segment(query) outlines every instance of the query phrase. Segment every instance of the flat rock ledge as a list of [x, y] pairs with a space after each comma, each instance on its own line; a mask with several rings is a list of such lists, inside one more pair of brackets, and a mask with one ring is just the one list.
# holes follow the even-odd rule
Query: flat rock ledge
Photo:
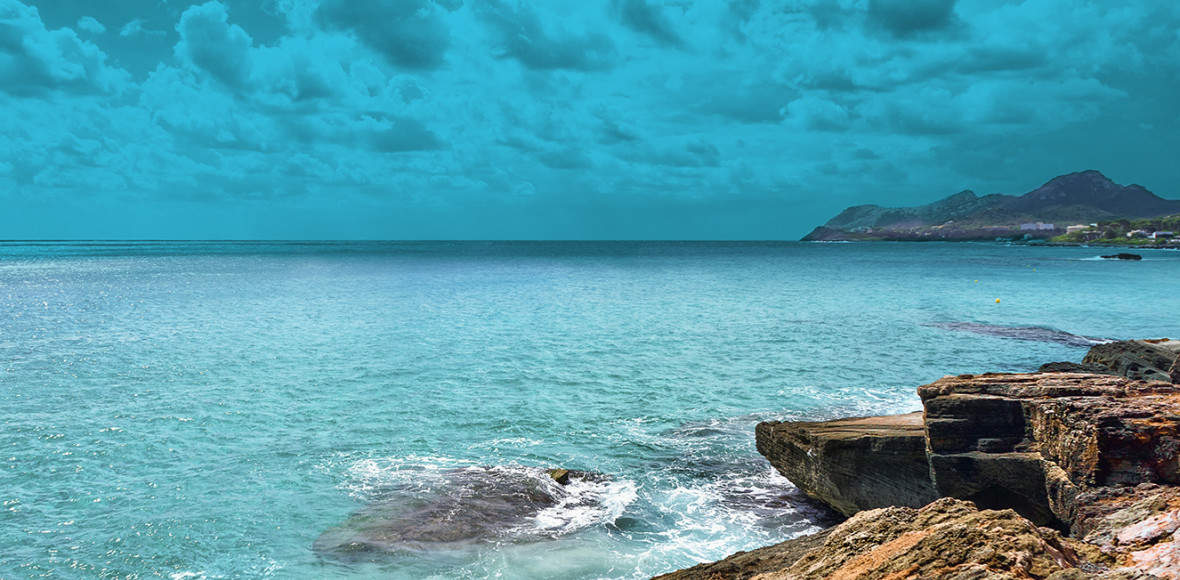
[[808, 494], [852, 518], [826, 531], [659, 577], [680, 580], [760, 579], [1043, 578], [1052, 580], [1180, 578], [1180, 384], [1180, 340], [1114, 342], [1093, 348], [1081, 373], [1053, 367], [1041, 373], [949, 376], [917, 389], [925, 411], [906, 415], [846, 419], [822, 422], [765, 422], [757, 426], [757, 447], [776, 469]]
[[847, 516], [862, 510], [893, 506], [922, 507], [938, 498], [930, 477], [922, 412], [903, 415], [844, 419], [822, 422], [763, 422], [756, 427], [757, 450], [768, 459], [775, 468], [808, 495], [825, 503]]

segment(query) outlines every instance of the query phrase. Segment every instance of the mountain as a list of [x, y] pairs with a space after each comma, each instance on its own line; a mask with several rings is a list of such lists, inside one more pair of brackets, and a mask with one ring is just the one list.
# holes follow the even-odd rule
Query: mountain
[[[1163, 199], [1139, 185], [1123, 186], [1115, 183], [1098, 171], [1088, 170], [1056, 177], [1040, 187], [1020, 196], [997, 194], [978, 196], [970, 191], [964, 191], [924, 206], [895, 208], [867, 205], [849, 207], [802, 239], [806, 241], [852, 239], [991, 239], [1011, 232], [1020, 232], [1019, 224], [1041, 222], [1053, 224], [1059, 231], [1067, 225], [1117, 219], [1140, 219], [1180, 213], [1180, 200]], [[1039, 230], [1038, 237], [1048, 237], [1054, 230]]]

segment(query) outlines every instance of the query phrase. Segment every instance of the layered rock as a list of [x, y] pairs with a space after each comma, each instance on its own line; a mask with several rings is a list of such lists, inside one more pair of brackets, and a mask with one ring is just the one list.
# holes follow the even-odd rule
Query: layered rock
[[[914, 507], [923, 495], [968, 500], [982, 509], [1004, 509], [1029, 526], [1049, 526], [1084, 542], [1076, 545], [1090, 551], [1088, 566], [1105, 566], [1127, 577], [1180, 578], [1180, 387], [1169, 382], [1136, 380], [1107, 374], [1054, 372], [1050, 373], [964, 375], [948, 377], [917, 389], [925, 410], [920, 422], [917, 415], [850, 419], [816, 423], [765, 423], [758, 426], [758, 447], [773, 465], [803, 490], [847, 514], [867, 513], [887, 502]], [[1109, 351], [1120, 353], [1088, 364], [1127, 373], [1142, 372], [1146, 365], [1119, 365], [1129, 351], [1154, 366], [1162, 363], [1145, 355], [1169, 350], [1174, 344], [1136, 341]], [[876, 577], [899, 570], [836, 575], [844, 564], [827, 571], [832, 576], [802, 574], [798, 569], [810, 555], [763, 577], [805, 578]], [[922, 454], [914, 450], [919, 441], [924, 447]]]
[[971, 499], [986, 507], [1012, 507], [1037, 523], [1069, 526], [1075, 519], [1077, 494], [1096, 487], [1145, 483], [1180, 483], [1177, 460], [1180, 449], [1180, 391], [1170, 383], [1146, 383], [1113, 376], [1062, 373], [1056, 374], [993, 374], [948, 377], [918, 389], [926, 410], [926, 429], [931, 475], [938, 495]]
[[763, 422], [756, 427], [756, 436], [758, 451], [768, 458], [773, 466], [806, 493], [848, 516], [864, 509], [892, 506], [921, 507], [937, 498], [929, 476], [924, 429], [921, 412], [906, 415], [845, 419], [822, 422]]
[[1134, 574], [1110, 570], [1108, 566], [1087, 557], [1095, 551], [1052, 530], [1037, 527], [1011, 510], [979, 510], [967, 501], [943, 498], [920, 509], [894, 507], [864, 511], [820, 535], [805, 537], [658, 577], [662, 580], [776, 579], [809, 580], [922, 578], [927, 579], [1093, 579], [1135, 578]]

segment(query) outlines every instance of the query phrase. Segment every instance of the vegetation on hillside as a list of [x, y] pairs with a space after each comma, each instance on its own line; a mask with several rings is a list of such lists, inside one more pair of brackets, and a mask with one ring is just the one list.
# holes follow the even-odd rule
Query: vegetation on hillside
[[[1179, 245], [1167, 239], [1153, 239], [1149, 237], [1152, 232], [1165, 231], [1180, 233], [1180, 214], [1154, 218], [1131, 220], [1126, 219], [1098, 222], [1097, 226], [1086, 230], [1071, 232], [1051, 238], [1050, 242], [1101, 244], [1136, 245]], [[1147, 236], [1142, 237], [1136, 236], [1129, 238], [1128, 234], [1137, 231], [1147, 232]]]

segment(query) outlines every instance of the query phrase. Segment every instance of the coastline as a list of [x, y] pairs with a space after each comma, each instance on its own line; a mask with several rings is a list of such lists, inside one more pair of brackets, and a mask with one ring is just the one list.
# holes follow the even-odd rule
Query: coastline
[[971, 243], [1039, 247], [1107, 248], [1114, 249], [1171, 250], [1180, 250], [1180, 244], [1152, 245], [1117, 243], [1090, 243], [1052, 242], [1045, 240], [1032, 240], [964, 239], [934, 238], [930, 239], [916, 238], [911, 239], [901, 238], [859, 238], [857, 239], [823, 240], [801, 240], [802, 243], [828, 244], [833, 243], [866, 243], [870, 244], [883, 243], [898, 243], [902, 244], [915, 243], [919, 244], [936, 243]]
[[1123, 341], [1094, 346], [1081, 362], [1046, 363], [1037, 373], [952, 375], [917, 388], [925, 410], [921, 414], [841, 419], [819, 422], [762, 422], [757, 427], [758, 450], [780, 472], [810, 496], [850, 518], [824, 531], [656, 577], [663, 580], [709, 580], [719, 578], [1044, 578], [1052, 580], [1180, 579], [1180, 341], [1160, 339]]

